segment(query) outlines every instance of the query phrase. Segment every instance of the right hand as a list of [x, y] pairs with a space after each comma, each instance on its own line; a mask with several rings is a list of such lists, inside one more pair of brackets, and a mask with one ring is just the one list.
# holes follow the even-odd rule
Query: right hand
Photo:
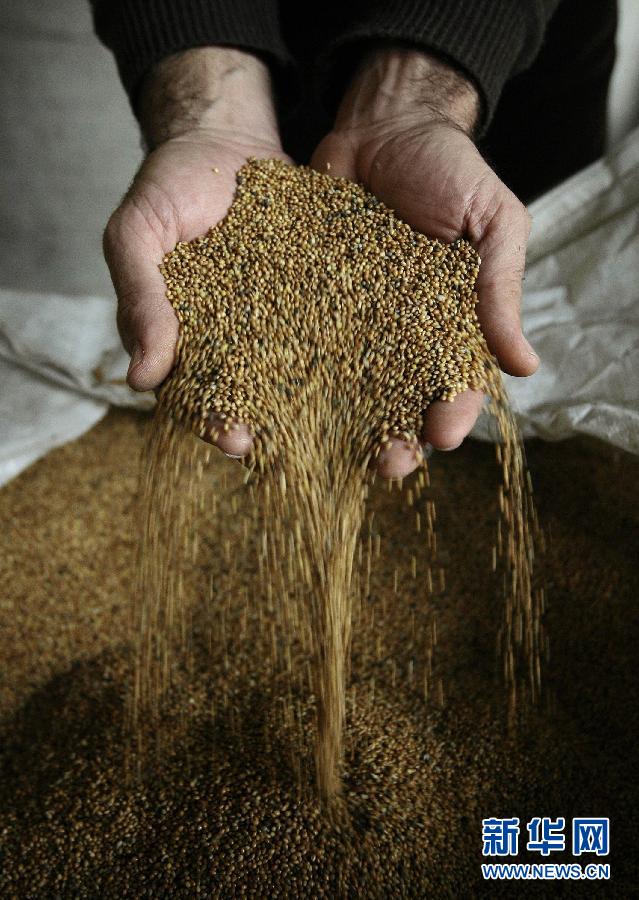
[[[479, 112], [479, 96], [473, 84], [449, 65], [420, 51], [384, 46], [365, 56], [341, 103], [334, 127], [316, 149], [312, 162], [316, 169], [357, 181], [397, 213], [399, 217], [425, 235], [449, 242], [463, 236], [471, 241], [482, 259], [477, 285], [477, 314], [489, 348], [504, 371], [517, 376], [530, 376], [540, 362], [523, 335], [520, 318], [520, 301], [530, 218], [525, 208], [480, 156], [470, 136]], [[434, 401], [425, 411], [421, 441], [441, 450], [455, 449], [469, 433], [481, 410], [484, 394], [469, 389], [457, 395], [452, 402]], [[405, 477], [419, 465], [414, 445], [394, 435], [385, 445], [375, 463], [382, 477]]]
[[[179, 241], [189, 241], [204, 234], [225, 216], [234, 196], [236, 172], [249, 157], [286, 159], [279, 142], [266, 67], [248, 54], [224, 47], [188, 51], [161, 62], [144, 87], [141, 116], [142, 127], [151, 150], [122, 202], [111, 217], [104, 234], [104, 251], [118, 299], [118, 326], [124, 346], [132, 356], [126, 381], [135, 390], [144, 391], [156, 389], [173, 369], [179, 324], [166, 294], [166, 287], [158, 266]], [[245, 425], [224, 432], [219, 421], [212, 417], [210, 434], [217, 446], [231, 456], [244, 456], [250, 450], [252, 436]]]

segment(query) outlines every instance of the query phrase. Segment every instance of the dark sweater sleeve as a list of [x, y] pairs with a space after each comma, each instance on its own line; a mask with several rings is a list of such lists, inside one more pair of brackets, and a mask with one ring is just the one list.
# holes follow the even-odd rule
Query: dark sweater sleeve
[[490, 122], [502, 89], [507, 80], [530, 65], [539, 51], [546, 25], [561, 0], [397, 0], [393, 3], [382, 0], [345, 4], [349, 11], [327, 40], [318, 58], [320, 67], [333, 84], [348, 70], [348, 61], [356, 58], [369, 42], [376, 40], [393, 41], [427, 50], [450, 62], [475, 83], [482, 97], [482, 115], [478, 130], [482, 132]]
[[223, 45], [249, 49], [259, 53], [272, 63], [287, 65], [288, 54], [280, 32], [278, 0], [91, 0], [95, 29], [99, 38], [114, 54], [121, 79], [135, 111], [137, 94], [144, 75], [159, 61], [170, 54], [191, 48], [214, 45]]

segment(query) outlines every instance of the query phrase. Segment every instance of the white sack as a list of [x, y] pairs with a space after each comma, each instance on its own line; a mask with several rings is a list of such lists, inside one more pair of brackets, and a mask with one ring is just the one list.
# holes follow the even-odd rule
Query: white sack
[[[532, 204], [533, 228], [528, 252], [523, 307], [524, 331], [542, 360], [539, 371], [529, 379], [505, 378], [510, 397], [526, 436], [557, 440], [579, 433], [593, 435], [632, 452], [639, 453], [639, 128], [604, 159], [584, 170]], [[489, 422], [482, 416], [473, 434], [488, 437]]]
[[114, 300], [95, 297], [73, 297], [0, 290], [0, 484], [4, 483], [49, 450], [81, 435], [103, 417], [110, 404], [148, 408], [154, 404], [153, 394], [136, 394], [125, 385], [128, 357], [120, 343], [115, 324]]

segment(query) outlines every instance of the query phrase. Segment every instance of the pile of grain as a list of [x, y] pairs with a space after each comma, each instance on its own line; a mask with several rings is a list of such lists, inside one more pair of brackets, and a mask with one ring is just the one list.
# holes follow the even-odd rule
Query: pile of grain
[[[516, 648], [522, 649], [531, 689], [539, 683], [539, 602], [532, 585], [535, 522], [518, 434], [505, 400], [497, 366], [486, 348], [476, 315], [474, 286], [480, 261], [468, 242], [443, 243], [418, 234], [358, 185], [276, 160], [252, 161], [239, 171], [236, 196], [226, 219], [202, 238], [178, 245], [162, 264], [168, 295], [181, 323], [176, 368], [163, 387], [146, 462], [137, 630], [139, 635], [133, 717], [136, 728], [151, 715], [157, 719], [181, 661], [188, 667], [190, 600], [181, 587], [182, 561], [198, 552], [191, 520], [207, 474], [207, 461], [196, 463], [187, 430], [205, 436], [213, 412], [230, 427], [237, 421], [250, 425], [255, 443], [246, 478], [253, 493], [233, 510], [242, 517], [242, 541], [226, 549], [231, 575], [225, 592], [216, 584], [211, 593], [212, 617], [239, 654], [244, 640], [262, 648], [266, 683], [283, 679], [289, 694], [272, 737], [286, 735], [300, 786], [306, 783], [305, 751], [313, 742], [317, 785], [322, 797], [331, 801], [340, 794], [347, 687], [354, 624], [363, 654], [379, 660], [385, 655], [379, 623], [359, 601], [370, 596], [370, 570], [381, 549], [369, 526], [361, 544], [371, 460], [391, 435], [417, 443], [425, 409], [434, 400], [450, 400], [469, 387], [489, 392], [500, 432], [504, 479], [500, 494], [501, 516], [492, 563], [503, 560], [505, 608], [502, 637], [505, 672], [513, 693], [517, 683]], [[434, 625], [427, 602], [443, 578], [436, 558], [435, 507], [426, 495], [428, 474], [422, 459], [422, 471], [408, 499], [426, 546], [409, 561], [412, 578], [421, 577], [428, 625], [415, 632], [415, 615], [406, 625], [413, 650], [409, 667], [392, 678], [406, 677], [424, 697], [429, 692]], [[246, 581], [247, 560], [257, 560], [257, 579]], [[250, 636], [245, 621], [256, 612], [261, 624]], [[226, 621], [240, 609], [243, 617], [229, 629]], [[401, 574], [395, 567], [393, 593], [398, 594]], [[369, 702], [375, 700], [374, 678], [367, 688]], [[304, 710], [315, 701], [316, 711], [310, 718]]]
[[[229, 559], [215, 548], [241, 542], [241, 523], [232, 512], [245, 493], [242, 468], [214, 451], [193, 525], [201, 539], [196, 561], [184, 568], [184, 590], [198, 600], [193, 611], [193, 667], [166, 714], [183, 720], [181, 736], [162, 766], [127, 784], [122, 775], [127, 735], [124, 706], [132, 674], [128, 607], [138, 538], [133, 505], [145, 421], [131, 411], [114, 411], [85, 437], [53, 452], [2, 489], [0, 499], [0, 779], [2, 894], [9, 897], [196, 898], [252, 896], [337, 897], [340, 879], [348, 896], [481, 896], [481, 818], [496, 815], [610, 815], [613, 884], [571, 883], [574, 896], [632, 895], [637, 881], [634, 816], [639, 800], [636, 772], [639, 725], [636, 668], [639, 579], [635, 553], [639, 532], [639, 460], [587, 440], [526, 446], [540, 513], [551, 537], [546, 563], [550, 602], [545, 616], [554, 651], [545, 669], [546, 703], [530, 714], [514, 738], [504, 728], [502, 680], [495, 671], [494, 622], [501, 604], [486, 556], [498, 511], [497, 474], [492, 447], [468, 440], [457, 452], [431, 458], [429, 498], [437, 502], [440, 559], [447, 564], [446, 592], [429, 601], [437, 616], [437, 644], [432, 661], [432, 687], [427, 702], [409, 679], [411, 614], [416, 614], [416, 634], [430, 627], [423, 596], [423, 570], [412, 580], [410, 556], [422, 557], [424, 535], [409, 526], [415, 510], [404, 501], [417, 478], [406, 479], [404, 496], [378, 482], [371, 488], [363, 551], [372, 512], [373, 567], [366, 609], [384, 636], [384, 652], [379, 660], [356, 645], [347, 704], [349, 719], [344, 791], [358, 839], [347, 842], [310, 800], [300, 801], [285, 744], [265, 752], [263, 719], [287, 698], [282, 681], [261, 694], [260, 651], [243, 641], [241, 654], [211, 624], [207, 585], [229, 586]], [[520, 884], [518, 895], [547, 896], [547, 887]], [[388, 556], [402, 575], [395, 595], [393, 571], [382, 563]], [[245, 624], [251, 634], [261, 631], [256, 612]], [[235, 700], [224, 710], [218, 702], [228, 688]], [[226, 625], [232, 632], [242, 616], [238, 608]], [[376, 701], [370, 704], [366, 687], [374, 678]], [[567, 854], [553, 854], [552, 862], [571, 861]], [[265, 763], [281, 770], [275, 779]]]

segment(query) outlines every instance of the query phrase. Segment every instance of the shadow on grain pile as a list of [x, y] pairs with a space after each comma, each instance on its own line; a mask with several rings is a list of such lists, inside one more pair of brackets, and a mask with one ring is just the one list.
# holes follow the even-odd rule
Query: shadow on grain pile
[[[3, 888], [7, 896], [32, 897], [389, 896], [467, 896], [480, 894], [481, 817], [610, 815], [613, 883], [601, 887], [608, 896], [627, 896], [638, 878], [634, 860], [638, 724], [635, 649], [639, 635], [639, 579], [635, 562], [639, 469], [636, 460], [582, 440], [554, 446], [531, 443], [527, 449], [541, 515], [549, 532], [547, 628], [552, 639], [544, 702], [525, 716], [514, 736], [506, 730], [495, 646], [495, 595], [487, 552], [494, 523], [496, 472], [492, 448], [472, 443], [431, 463], [443, 560], [464, 562], [448, 566], [446, 593], [437, 597], [438, 639], [433, 662], [433, 685], [442, 679], [443, 693], [419, 699], [407, 679], [377, 666], [375, 702], [357, 681], [349, 695], [349, 730], [345, 790], [352, 813], [355, 841], [326, 823], [314, 803], [300, 799], [285, 743], [264, 745], [263, 718], [278, 698], [239, 678], [234, 683], [235, 711], [214, 705], [222, 672], [211, 670], [210, 647], [203, 638], [194, 648], [192, 673], [178, 685], [166, 721], [177, 737], [162, 764], [149, 766], [138, 783], [125, 780], [125, 696], [133, 668], [126, 642], [127, 559], [133, 553], [130, 515], [125, 513], [140, 437], [133, 414], [114, 413], [87, 437], [52, 454], [4, 489], [0, 536], [3, 564], [15, 602], [2, 627], [3, 692], [0, 852], [3, 856]], [[398, 494], [376, 493], [387, 552], [407, 553], [412, 538]], [[186, 573], [193, 590], [207, 584], [214, 559]], [[393, 604], [388, 605], [390, 649], [403, 653], [404, 629], [392, 644]], [[30, 540], [9, 545], [10, 525], [16, 520]], [[96, 518], [93, 531], [73, 526], [86, 509]], [[570, 895], [597, 896], [596, 886], [570, 884]], [[383, 585], [373, 575], [372, 604], [381, 603]], [[33, 569], [35, 548], [46, 548], [41, 569]], [[93, 586], [97, 568], [109, 590], [101, 593]], [[517, 894], [544, 895], [531, 884]], [[235, 469], [222, 460], [231, 488]], [[65, 493], [62, 500], [46, 487], [54, 483]]]

